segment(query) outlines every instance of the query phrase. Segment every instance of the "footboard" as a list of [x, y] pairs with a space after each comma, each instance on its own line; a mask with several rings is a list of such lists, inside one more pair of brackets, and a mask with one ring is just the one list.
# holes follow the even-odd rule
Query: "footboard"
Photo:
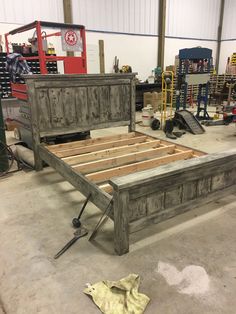
[[111, 179], [109, 183], [113, 186], [114, 192], [114, 212], [115, 249], [118, 255], [126, 254], [129, 250], [129, 234], [151, 224], [160, 222], [181, 213], [189, 210], [207, 201], [213, 200], [219, 197], [219, 190], [231, 191], [236, 188], [236, 149], [224, 153], [220, 153], [204, 156], [194, 159], [179, 161], [156, 168], [117, 178]]

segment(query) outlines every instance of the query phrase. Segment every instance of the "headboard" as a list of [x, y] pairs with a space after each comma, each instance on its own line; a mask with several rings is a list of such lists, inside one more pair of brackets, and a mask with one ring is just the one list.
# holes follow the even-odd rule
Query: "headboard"
[[129, 126], [130, 131], [135, 130], [135, 73], [124, 74], [112, 74], [52, 75], [25, 75], [27, 87], [28, 99], [31, 110], [31, 117], [33, 137], [39, 139], [46, 136], [58, 135], [103, 128], [119, 126]]

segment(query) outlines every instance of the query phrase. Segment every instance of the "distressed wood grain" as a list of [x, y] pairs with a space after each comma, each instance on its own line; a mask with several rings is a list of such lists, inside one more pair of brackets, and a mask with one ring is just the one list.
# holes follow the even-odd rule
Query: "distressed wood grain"
[[[131, 89], [133, 85], [131, 83], [134, 79], [135, 73], [121, 75], [119, 74], [87, 75], [56, 75], [50, 76], [38, 75], [26, 76], [26, 84], [31, 85], [32, 93], [32, 101], [37, 102], [38, 106], [36, 115], [37, 115], [40, 137], [54, 136], [56, 135], [67, 134], [103, 128], [127, 125], [133, 124], [133, 112], [131, 112]], [[130, 129], [134, 130], [134, 126]]]

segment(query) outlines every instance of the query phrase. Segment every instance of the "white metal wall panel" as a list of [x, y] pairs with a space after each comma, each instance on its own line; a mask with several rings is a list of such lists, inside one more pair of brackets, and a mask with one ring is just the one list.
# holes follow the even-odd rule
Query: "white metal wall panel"
[[63, 0], [1, 0], [0, 16], [0, 23], [19, 24], [26, 24], [34, 21], [35, 20], [40, 20], [54, 22], [64, 22], [63, 11]]
[[128, 33], [152, 35], [156, 35], [158, 30], [158, 12], [159, 0], [72, 0], [73, 16], [73, 22], [77, 24], [83, 24], [89, 30]]
[[225, 4], [223, 22], [222, 35], [222, 39], [236, 39], [236, 1], [234, 0], [225, 0]]
[[207, 39], [211, 39], [216, 40], [217, 36], [220, 8], [220, 0], [167, 0], [166, 34], [167, 36], [178, 37], [190, 38]]

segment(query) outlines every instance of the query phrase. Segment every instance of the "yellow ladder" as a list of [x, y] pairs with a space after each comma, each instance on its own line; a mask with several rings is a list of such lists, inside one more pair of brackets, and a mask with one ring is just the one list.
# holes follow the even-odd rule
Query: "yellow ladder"
[[[169, 117], [172, 118], [173, 104], [174, 83], [174, 73], [171, 71], [163, 71], [162, 74], [162, 97], [161, 116], [161, 129], [163, 129], [165, 123], [167, 118], [167, 101], [168, 91], [170, 94], [170, 113]], [[170, 80], [170, 81], [168, 80], [169, 78]]]

